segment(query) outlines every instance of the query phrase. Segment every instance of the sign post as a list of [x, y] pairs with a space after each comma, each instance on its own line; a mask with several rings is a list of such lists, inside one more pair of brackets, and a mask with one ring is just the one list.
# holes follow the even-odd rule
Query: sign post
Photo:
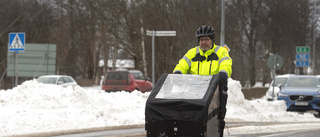
[[155, 44], [154, 40], [155, 42], [155, 36], [176, 36], [176, 31], [159, 31], [151, 30], [153, 31], [147, 30], [146, 31], [148, 36], [152, 36], [152, 82], [154, 86], [155, 82], [155, 64], [154, 66], [155, 62], [154, 64], [155, 60], [155, 52], [154, 50]]
[[274, 100], [274, 95], [275, 97], [274, 92], [275, 76], [276, 70], [279, 70], [283, 65], [283, 61], [282, 57], [276, 54], [274, 55], [275, 54], [271, 55], [268, 59], [268, 66], [272, 71], [273, 86], [272, 91], [272, 100]]
[[25, 49], [25, 33], [21, 32], [17, 33], [9, 33], [9, 42], [8, 47], [9, 51], [15, 51], [14, 58], [15, 58], [14, 63], [15, 61], [15, 68], [14, 66], [15, 72], [15, 86], [17, 86], [18, 80], [18, 71], [17, 67], [18, 69], [17, 63], [18, 65], [18, 56], [17, 58], [18, 51], [24, 51]]

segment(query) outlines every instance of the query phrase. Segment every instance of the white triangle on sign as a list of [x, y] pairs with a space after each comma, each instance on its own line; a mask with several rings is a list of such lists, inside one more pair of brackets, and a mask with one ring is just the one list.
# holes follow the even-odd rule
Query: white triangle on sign
[[23, 48], [23, 45], [20, 38], [19, 37], [17, 33], [16, 35], [12, 42], [10, 46], [10, 49], [19, 49]]

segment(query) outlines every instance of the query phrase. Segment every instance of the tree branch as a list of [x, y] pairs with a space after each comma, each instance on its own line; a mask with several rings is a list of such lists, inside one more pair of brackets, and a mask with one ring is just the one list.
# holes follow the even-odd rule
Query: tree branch
[[8, 26], [0, 35], [0, 40], [1, 38], [8, 29], [13, 25], [22, 17], [23, 13], [22, 13]]

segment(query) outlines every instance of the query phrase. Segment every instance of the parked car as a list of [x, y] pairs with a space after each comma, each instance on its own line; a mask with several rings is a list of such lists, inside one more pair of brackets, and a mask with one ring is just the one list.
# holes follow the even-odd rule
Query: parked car
[[111, 71], [107, 72], [102, 86], [102, 90], [104, 90], [107, 92], [116, 91], [120, 91], [122, 90], [131, 92], [135, 90], [140, 90], [138, 91], [144, 92], [151, 91], [152, 89], [152, 84], [150, 81], [138, 79], [135, 79], [134, 75], [128, 71]]
[[135, 79], [144, 80], [150, 81], [150, 78], [149, 78], [144, 75], [143, 74], [140, 70], [129, 70], [129, 73], [131, 73]]
[[320, 80], [320, 75], [316, 75], [319, 80]]
[[265, 95], [267, 100], [270, 101], [277, 100], [278, 95], [277, 97], [277, 95], [280, 90], [279, 87], [279, 85], [283, 85], [285, 81], [286, 81], [289, 76], [293, 76], [293, 74], [287, 74], [283, 75], [279, 75], [275, 77], [275, 80], [272, 80], [272, 81], [266, 93], [266, 95]]
[[320, 111], [320, 83], [317, 77], [316, 76], [300, 75], [296, 75], [294, 76], [290, 76], [283, 85], [280, 86], [280, 91], [278, 94], [278, 100], [283, 100], [286, 102], [287, 110], [288, 111], [308, 112], [312, 112], [313, 113], [315, 117], [319, 117]]
[[48, 84], [53, 84], [60, 85], [64, 87], [70, 86], [70, 85], [74, 87], [78, 84], [77, 83], [71, 76], [63, 75], [43, 75], [45, 76], [41, 76], [37, 78], [37, 80], [39, 83]]

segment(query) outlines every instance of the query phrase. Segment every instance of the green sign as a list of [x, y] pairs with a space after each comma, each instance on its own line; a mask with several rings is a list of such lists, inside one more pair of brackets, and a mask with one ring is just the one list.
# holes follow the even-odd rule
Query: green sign
[[296, 46], [296, 53], [309, 53], [310, 51], [310, 47], [308, 46]]
[[[50, 74], [54, 75], [56, 70], [56, 45], [54, 44], [41, 44], [29, 43], [25, 43], [26, 47], [27, 47], [25, 51], [23, 52], [19, 52], [17, 55], [17, 64], [18, 76], [21, 77], [37, 77], [43, 75], [48, 75]], [[11, 77], [15, 76], [15, 63], [14, 52], [9, 52], [8, 50], [7, 57], [7, 76]]]

